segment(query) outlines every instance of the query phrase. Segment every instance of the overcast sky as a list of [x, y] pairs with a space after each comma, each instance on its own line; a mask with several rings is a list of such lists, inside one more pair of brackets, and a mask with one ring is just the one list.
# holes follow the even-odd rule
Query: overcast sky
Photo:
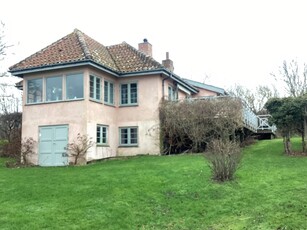
[[261, 84], [271, 84], [273, 80], [269, 73], [276, 72], [284, 60], [296, 59], [300, 62], [307, 62], [307, 2], [294, 0], [189, 0], [157, 0], [153, 1], [139, 0], [100, 0], [74, 1], [54, 0], [50, 1], [34, 0], [3, 0], [1, 4], [0, 18], [5, 24], [6, 40], [15, 46], [8, 51], [8, 57], [5, 62], [1, 62], [1, 68], [5, 69], [70, 33], [77, 28], [104, 45], [111, 45], [120, 43], [124, 41], [137, 48], [138, 44], [146, 37], [153, 47], [153, 57], [160, 62], [165, 58], [165, 53], [169, 52], [175, 68], [175, 73], [184, 78], [188, 78], [221, 87], [226, 89], [235, 84], [240, 84], [252, 89]]

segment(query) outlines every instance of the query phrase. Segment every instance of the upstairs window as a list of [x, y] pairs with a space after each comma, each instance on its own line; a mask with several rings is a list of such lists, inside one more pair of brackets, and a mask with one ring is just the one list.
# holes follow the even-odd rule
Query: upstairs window
[[84, 88], [83, 79], [83, 75], [81, 74], [72, 74], [66, 76], [66, 99], [70, 100], [77, 99], [82, 99], [84, 96], [83, 90]]
[[114, 103], [114, 84], [110, 82], [106, 81], [104, 81], [104, 101], [106, 104], [110, 104], [113, 105]]
[[138, 128], [136, 127], [124, 127], [119, 129], [120, 133], [120, 146], [137, 146], [138, 144]]
[[57, 76], [55, 77], [50, 77], [46, 78], [46, 101], [57, 101], [62, 100], [62, 81], [63, 77], [61, 76]]
[[90, 98], [96, 100], [100, 101], [101, 99], [101, 79], [98, 77], [90, 75]]
[[43, 100], [43, 79], [41, 78], [37, 79], [35, 79], [29, 80], [27, 82], [27, 103], [41, 103]]
[[121, 91], [120, 89], [121, 95], [121, 105], [137, 105], [138, 101], [138, 94], [137, 83], [131, 83], [127, 84], [121, 84]]
[[102, 125], [97, 125], [96, 140], [97, 144], [103, 145], [107, 145], [108, 143], [108, 126]]
[[176, 101], [178, 98], [178, 93], [172, 86], [168, 86], [168, 100], [171, 101]]

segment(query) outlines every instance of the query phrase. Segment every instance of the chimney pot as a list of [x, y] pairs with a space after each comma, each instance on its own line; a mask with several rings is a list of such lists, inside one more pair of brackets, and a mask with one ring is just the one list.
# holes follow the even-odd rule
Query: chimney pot
[[166, 52], [166, 60], [162, 60], [162, 65], [166, 68], [172, 72], [174, 71], [173, 61], [169, 59], [169, 52]]
[[152, 46], [145, 37], [143, 40], [143, 43], [139, 43], [138, 46], [138, 50], [144, 53], [145, 55], [153, 57], [152, 56]]

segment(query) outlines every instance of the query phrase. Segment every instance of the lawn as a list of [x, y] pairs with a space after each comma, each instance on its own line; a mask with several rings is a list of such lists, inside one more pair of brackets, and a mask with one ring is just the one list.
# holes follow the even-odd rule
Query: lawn
[[307, 229], [307, 157], [288, 157], [283, 155], [282, 148], [282, 141], [279, 139], [270, 141], [261, 141], [244, 149], [244, 155], [241, 166], [236, 175], [236, 181], [220, 184], [212, 181], [208, 165], [202, 155], [154, 156], [147, 156], [101, 161], [86, 166], [72, 167], [43, 168], [39, 167], [10, 169], [4, 167], [5, 158], [0, 160], [0, 229], [194, 229]]

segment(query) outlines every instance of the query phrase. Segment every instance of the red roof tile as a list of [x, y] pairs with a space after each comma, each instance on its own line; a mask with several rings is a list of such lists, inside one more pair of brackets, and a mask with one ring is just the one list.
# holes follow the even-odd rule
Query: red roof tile
[[161, 64], [128, 44], [124, 42], [122, 44], [114, 45], [106, 47], [80, 31], [76, 29], [71, 33], [38, 52], [32, 55], [20, 62], [10, 67], [11, 72], [35, 68], [40, 68], [57, 65], [89, 60], [108, 68], [116, 72], [121, 73], [134, 72], [159, 69], [164, 68]]

